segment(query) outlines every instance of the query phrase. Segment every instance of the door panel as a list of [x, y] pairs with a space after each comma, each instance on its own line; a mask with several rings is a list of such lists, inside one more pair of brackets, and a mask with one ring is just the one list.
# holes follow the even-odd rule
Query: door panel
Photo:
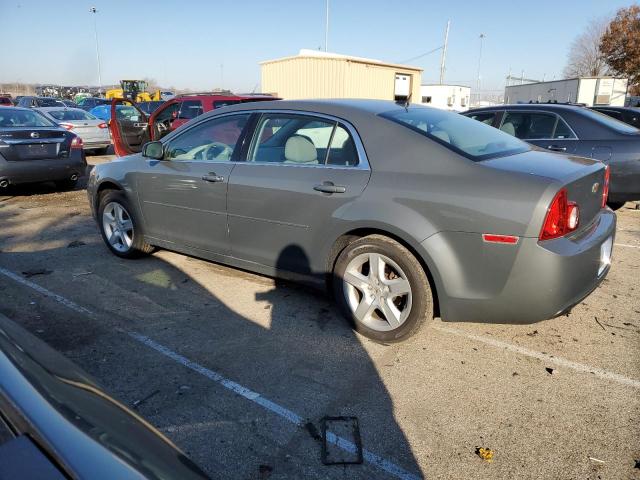
[[[361, 194], [369, 179], [369, 171], [360, 169], [297, 166], [286, 164], [264, 164], [247, 162], [237, 164], [231, 175], [229, 184], [228, 203], [231, 254], [237, 258], [300, 273], [309, 273], [309, 267], [313, 262], [316, 246], [341, 209], [353, 201]], [[325, 193], [316, 189], [331, 185], [344, 188], [344, 193]]]
[[228, 204], [231, 253], [237, 258], [299, 273], [309, 273], [320, 245], [323, 241], [323, 233], [329, 230], [339, 213], [359, 196], [367, 184], [370, 175], [363, 148], [359, 150], [354, 138], [355, 133], [332, 119], [292, 113], [270, 113], [262, 115], [257, 124], [251, 148], [245, 162], [238, 163], [232, 174], [229, 184]]
[[228, 182], [234, 166], [233, 160], [237, 145], [242, 136], [250, 114], [238, 114], [210, 119], [193, 126], [174, 138], [165, 145], [164, 160], [147, 160], [147, 169], [138, 175], [137, 182], [141, 207], [148, 235], [160, 239], [225, 255], [228, 251], [227, 218], [226, 206]]
[[149, 125], [147, 117], [137, 106], [134, 102], [122, 99], [113, 99], [111, 106], [111, 117], [109, 121], [109, 127], [113, 141], [116, 155], [122, 156], [141, 152], [144, 144], [150, 141]]

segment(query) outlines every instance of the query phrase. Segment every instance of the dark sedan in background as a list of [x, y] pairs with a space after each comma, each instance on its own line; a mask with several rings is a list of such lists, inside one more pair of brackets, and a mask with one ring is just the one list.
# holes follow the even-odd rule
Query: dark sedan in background
[[535, 145], [552, 151], [601, 160], [610, 166], [611, 181], [609, 195], [609, 206], [614, 209], [620, 208], [626, 201], [640, 200], [640, 130], [591, 109], [574, 105], [554, 104], [518, 104], [495, 106], [469, 110], [464, 115], [499, 129], [509, 134]]
[[158, 480], [204, 480], [209, 477], [157, 430], [114, 398], [77, 366], [0, 313], [0, 480], [53, 480], [76, 479], [109, 480], [147, 479]]
[[13, 107], [0, 107], [0, 189], [5, 188], [12, 184], [53, 181], [61, 189], [72, 188], [80, 177], [84, 175], [87, 167], [81, 138], [52, 121], [36, 110]]
[[16, 106], [26, 108], [53, 107], [63, 107], [66, 105], [60, 100], [55, 98], [49, 97], [23, 96], [19, 98]]
[[604, 114], [635, 127], [640, 129], [640, 108], [636, 107], [623, 107], [601, 106], [591, 107], [594, 110]]
[[[343, 311], [359, 332], [377, 341], [392, 342], [406, 338], [437, 313], [444, 321], [532, 322], [556, 316], [584, 298], [602, 281], [609, 269], [616, 218], [606, 206], [608, 169], [600, 162], [575, 156], [558, 156], [535, 148], [507, 134], [457, 114], [426, 107], [371, 100], [253, 102], [225, 107], [197, 117], [160, 140], [146, 144], [136, 154], [94, 167], [87, 186], [90, 203], [106, 246], [117, 256], [128, 258], [151, 252], [155, 245], [258, 272], [329, 285]], [[123, 150], [129, 134], [141, 129], [117, 117], [112, 120], [114, 143]]]

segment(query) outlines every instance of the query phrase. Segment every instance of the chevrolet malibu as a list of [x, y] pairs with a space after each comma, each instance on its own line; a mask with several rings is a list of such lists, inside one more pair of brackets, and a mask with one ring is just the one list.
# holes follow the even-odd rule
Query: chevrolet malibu
[[137, 136], [135, 122], [116, 122], [114, 142], [132, 155], [94, 168], [87, 187], [90, 203], [106, 246], [118, 257], [131, 258], [164, 248], [264, 274], [327, 285], [355, 330], [379, 342], [394, 342], [409, 337], [436, 315], [447, 321], [527, 323], [558, 316], [580, 301], [602, 281], [609, 269], [616, 221], [615, 214], [607, 208], [608, 170], [600, 161], [571, 156], [561, 157], [539, 149], [494, 128], [456, 114], [425, 107], [370, 100], [331, 100], [323, 101], [283, 101], [234, 105], [200, 116], [157, 142], [127, 144], [127, 139]]

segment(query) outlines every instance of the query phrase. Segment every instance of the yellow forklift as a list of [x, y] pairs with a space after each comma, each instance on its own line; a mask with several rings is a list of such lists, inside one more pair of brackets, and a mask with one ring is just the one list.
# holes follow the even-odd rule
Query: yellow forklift
[[122, 98], [137, 102], [158, 101], [162, 100], [160, 89], [153, 93], [149, 93], [147, 90], [148, 85], [146, 81], [142, 80], [121, 80], [120, 83], [121, 88], [108, 90], [105, 95], [107, 99]]

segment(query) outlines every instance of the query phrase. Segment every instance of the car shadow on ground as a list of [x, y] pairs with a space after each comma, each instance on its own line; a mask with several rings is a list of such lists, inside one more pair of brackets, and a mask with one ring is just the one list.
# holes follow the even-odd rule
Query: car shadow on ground
[[[39, 336], [80, 364], [115, 394], [138, 399], [143, 391], [160, 391], [140, 408], [140, 413], [170, 435], [191, 457], [215, 478], [224, 464], [234, 478], [267, 478], [256, 473], [258, 465], [267, 464], [285, 478], [398, 478], [373, 465], [325, 466], [320, 462], [319, 420], [326, 416], [355, 416], [359, 420], [363, 448], [380, 456], [382, 460], [418, 478], [423, 477], [410, 445], [394, 415], [394, 403], [367, 349], [389, 349], [389, 362], [394, 362], [394, 347], [374, 345], [353, 332], [324, 294], [302, 287], [182, 257], [181, 265], [198, 264], [199, 274], [165, 260], [166, 253], [128, 262], [111, 255], [102, 243], [96, 228], [91, 240], [77, 248], [50, 248], [35, 252], [18, 244], [34, 239], [0, 237], [0, 247], [9, 242], [13, 251], [0, 252], [0, 267], [20, 270], [35, 266], [55, 271], [44, 279], [31, 279], [97, 313], [99, 320], [70, 315], [49, 318], [46, 311], [25, 326], [32, 331], [43, 328]], [[175, 363], [176, 377], [167, 379], [167, 359], [131, 340], [123, 347], [121, 336], [115, 338], [110, 322], [119, 329], [138, 332], [308, 420], [304, 426], [297, 426]], [[91, 218], [78, 214], [63, 227], [51, 219], [45, 241], [63, 246], [76, 240], [77, 232], [87, 232]], [[278, 262], [292, 253], [305, 260], [300, 273], [311, 273], [308, 261], [299, 246], [289, 245]], [[256, 434], [237, 418], [255, 409], [259, 427]], [[176, 398], [176, 382], [198, 385], [188, 393]], [[232, 426], [221, 432], [220, 421], [211, 422], [212, 417], [230, 418]], [[250, 296], [241, 288], [242, 282], [260, 286]], [[210, 445], [211, 439], [230, 437], [226, 444]], [[6, 306], [0, 310], [10, 317], [17, 312]], [[74, 273], [85, 271], [92, 274], [76, 277]], [[226, 291], [226, 282], [238, 292]], [[104, 351], [115, 351], [112, 356], [103, 356]]]

